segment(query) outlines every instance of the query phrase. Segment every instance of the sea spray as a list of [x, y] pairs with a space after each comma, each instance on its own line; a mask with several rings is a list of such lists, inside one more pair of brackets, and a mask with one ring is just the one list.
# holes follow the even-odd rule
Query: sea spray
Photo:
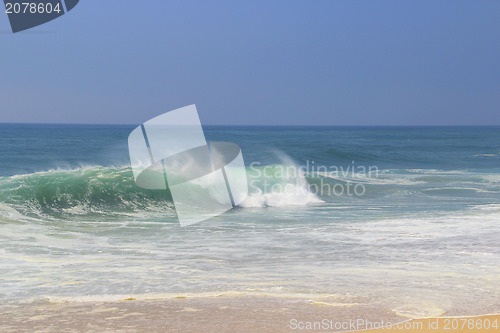
[[275, 153], [282, 163], [277, 165], [260, 166], [260, 163], [252, 163], [247, 173], [249, 186], [249, 197], [239, 205], [242, 207], [268, 207], [273, 206], [275, 207], [305, 205], [312, 203], [319, 203], [323, 201], [310, 191], [309, 184], [302, 169], [296, 165], [292, 159], [284, 153], [276, 151]]

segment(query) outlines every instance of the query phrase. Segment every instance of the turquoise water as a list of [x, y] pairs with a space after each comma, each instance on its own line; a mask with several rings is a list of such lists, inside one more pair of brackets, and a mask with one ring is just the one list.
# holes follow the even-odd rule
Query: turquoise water
[[[116, 299], [123, 297], [171, 297], [186, 295], [209, 297], [227, 293], [298, 297], [308, 300], [348, 299], [356, 303], [378, 302], [398, 313], [414, 316], [471, 309], [483, 311], [500, 310], [500, 243], [500, 127], [494, 127], [400, 127], [205, 127], [207, 141], [232, 141], [241, 146], [250, 184], [250, 195], [240, 206], [220, 216], [189, 227], [179, 227], [169, 192], [145, 190], [135, 186], [128, 159], [127, 136], [135, 126], [33, 125], [0, 124], [0, 262], [1, 274], [0, 298], [9, 302], [41, 300]], [[358, 193], [346, 193], [355, 187]]]

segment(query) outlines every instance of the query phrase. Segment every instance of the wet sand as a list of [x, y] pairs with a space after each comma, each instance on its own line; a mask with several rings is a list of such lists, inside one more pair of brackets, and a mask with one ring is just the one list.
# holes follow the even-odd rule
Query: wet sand
[[[313, 302], [308, 300], [277, 297], [243, 296], [222, 296], [220, 297], [137, 300], [132, 299], [108, 302], [58, 302], [40, 301], [35, 303], [0, 306], [0, 332], [177, 332], [322, 332], [347, 331], [338, 324], [361, 320], [365, 320], [365, 326], [357, 326], [358, 330], [370, 328], [367, 324], [376, 325], [382, 321], [394, 324], [410, 320], [378, 304], [370, 304]], [[428, 327], [428, 323], [415, 330], [402, 330], [406, 332], [468, 332], [470, 331], [446, 330], [441, 322], [439, 329], [423, 330]], [[486, 332], [500, 332], [497, 328], [483, 331]], [[315, 323], [322, 323], [322, 327], [311, 327]], [[482, 332], [476, 329], [469, 332]], [[456, 308], [457, 312], [464, 310]]]

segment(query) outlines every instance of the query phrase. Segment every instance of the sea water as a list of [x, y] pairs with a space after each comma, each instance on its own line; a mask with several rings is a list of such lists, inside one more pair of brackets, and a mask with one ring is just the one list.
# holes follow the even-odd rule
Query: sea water
[[46, 125], [0, 124], [0, 299], [7, 303], [30, 302], [42, 300], [111, 300], [129, 297], [209, 297], [226, 294], [294, 297], [324, 304], [381, 303], [401, 315], [414, 316], [438, 315], [455, 311], [492, 311], [500, 308], [500, 127], [204, 127], [207, 141], [232, 141], [242, 147], [250, 188], [249, 197], [238, 207], [222, 215], [188, 227], [179, 226], [169, 191], [144, 190], [136, 185], [129, 165], [127, 139], [134, 125]]

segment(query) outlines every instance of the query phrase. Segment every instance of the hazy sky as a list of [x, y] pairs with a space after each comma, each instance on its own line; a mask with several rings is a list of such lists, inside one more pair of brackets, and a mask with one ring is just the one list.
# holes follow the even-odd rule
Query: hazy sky
[[25, 32], [11, 34], [6, 14], [0, 12], [0, 122], [103, 123], [140, 123], [172, 109], [196, 103], [203, 124], [293, 125], [500, 125], [500, 1], [438, 1], [372, 1], [265, 0], [239, 1], [82, 0], [71, 12], [51, 22]]

